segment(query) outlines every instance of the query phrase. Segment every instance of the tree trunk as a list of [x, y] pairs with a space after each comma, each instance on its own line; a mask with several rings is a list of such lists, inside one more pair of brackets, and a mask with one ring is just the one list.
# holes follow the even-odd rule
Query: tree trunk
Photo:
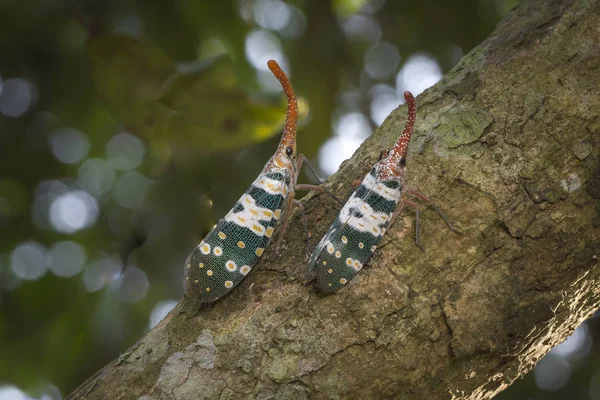
[[[525, 0], [500, 23], [493, 35], [463, 58], [439, 83], [419, 97], [416, 130], [407, 161], [408, 183], [434, 198], [461, 233], [451, 232], [431, 209], [425, 207], [421, 215], [423, 253], [412, 240], [414, 212], [406, 211], [384, 237], [384, 243], [367, 267], [341, 291], [331, 296], [316, 295], [313, 284], [302, 285], [307, 258], [299, 215], [294, 215], [281, 258], [274, 258], [271, 248], [259, 267], [229, 295], [191, 318], [182, 311], [188, 304], [182, 301], [156, 328], [71, 395], [73, 399], [303, 399], [381, 399], [386, 398], [442, 399], [490, 398], [530, 370], [547, 351], [570, 335], [577, 325], [600, 307], [600, 165], [599, 161], [600, 129], [600, 0]], [[396, 110], [326, 184], [341, 197], [347, 196], [350, 182], [365, 175], [383, 148], [389, 148], [403, 129], [406, 111], [404, 105]], [[339, 210], [328, 197], [314, 194], [305, 200], [314, 243], [327, 229]]]

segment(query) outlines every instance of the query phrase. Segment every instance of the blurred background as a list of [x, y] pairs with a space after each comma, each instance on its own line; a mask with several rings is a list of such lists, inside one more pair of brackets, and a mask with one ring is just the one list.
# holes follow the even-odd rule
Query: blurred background
[[[288, 74], [300, 99], [299, 148], [326, 177], [332, 174], [401, 102], [404, 89], [417, 95], [435, 83], [469, 51], [488, 36], [518, 0], [328, 0], [116, 1], [54, 0], [0, 0], [0, 400], [61, 399], [92, 374], [128, 348], [165, 316], [182, 294], [183, 260], [191, 249], [230, 208], [262, 168], [277, 146], [285, 114], [285, 100], [278, 83], [267, 69], [267, 59], [276, 59]], [[600, 318], [593, 318], [581, 325], [574, 335], [543, 358], [537, 368], [497, 398], [502, 399], [600, 399]]]

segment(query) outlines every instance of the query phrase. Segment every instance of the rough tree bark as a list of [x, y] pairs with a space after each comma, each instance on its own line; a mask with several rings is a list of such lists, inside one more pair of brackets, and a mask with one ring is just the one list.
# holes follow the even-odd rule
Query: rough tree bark
[[[408, 158], [408, 182], [434, 198], [462, 233], [449, 232], [431, 209], [422, 211], [424, 253], [412, 243], [413, 217], [410, 211], [396, 221], [368, 268], [336, 295], [322, 297], [300, 281], [307, 259], [300, 222], [288, 232], [284, 255], [277, 260], [270, 255], [233, 293], [191, 319], [181, 312], [182, 303], [138, 343], [73, 393], [72, 399], [263, 399], [396, 398], [429, 399], [490, 398], [526, 372], [553, 346], [562, 341], [600, 305], [600, 168], [599, 164], [600, 120], [600, 0], [527, 0], [509, 14], [486, 41], [472, 51], [436, 85], [419, 97], [416, 131]], [[400, 106], [326, 184], [341, 196], [347, 195], [350, 182], [368, 172], [380, 149], [390, 147], [403, 127], [406, 109]], [[323, 234], [338, 211], [327, 197], [314, 195], [305, 200], [315, 240]]]

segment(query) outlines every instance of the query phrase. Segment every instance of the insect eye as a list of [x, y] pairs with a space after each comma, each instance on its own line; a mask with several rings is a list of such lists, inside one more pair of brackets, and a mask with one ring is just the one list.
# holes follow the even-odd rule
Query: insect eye
[[293, 154], [293, 150], [292, 148], [288, 146], [286, 149], [286, 152], [287, 156], [291, 156]]
[[399, 162], [401, 166], [405, 166], [406, 164], [406, 158], [402, 157], [400, 160], [400, 162]]

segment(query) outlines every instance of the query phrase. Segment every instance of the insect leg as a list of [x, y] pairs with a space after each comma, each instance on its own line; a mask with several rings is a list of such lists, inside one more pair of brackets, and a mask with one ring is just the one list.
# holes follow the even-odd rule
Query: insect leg
[[405, 205], [414, 208], [416, 213], [415, 224], [415, 243], [423, 252], [424, 250], [420, 243], [420, 209], [418, 205], [410, 200], [402, 199], [399, 207], [392, 217], [391, 224], [395, 219], [399, 212]]
[[390, 228], [395, 221], [395, 220], [404, 207], [406, 203], [405, 204], [406, 200], [404, 199], [402, 199], [396, 209], [393, 213], [390, 219], [390, 221], [388, 225], [388, 229]]
[[[343, 206], [343, 202], [342, 202], [332, 193], [327, 189], [319, 185], [301, 184], [297, 184], [295, 188], [298, 190], [303, 190], [321, 192], [326, 194], [336, 201], [338, 203]], [[297, 178], [303, 165], [307, 166], [313, 174], [319, 183], [322, 184], [324, 181], [318, 174], [314, 168], [306, 158], [303, 154], [299, 154], [296, 163], [296, 178]]]
[[291, 206], [293, 203], [295, 196], [295, 192], [291, 192], [286, 200], [284, 208], [282, 214], [283, 214], [283, 218], [275, 249], [275, 253], [279, 256], [279, 251], [283, 238], [285, 232], [288, 224], [291, 212]]
[[297, 190], [301, 190], [321, 192], [326, 194], [336, 201], [336, 202], [342, 206], [345, 204], [341, 201], [332, 193], [327, 189], [323, 187], [318, 185], [304, 184], [299, 184], [294, 188]]
[[324, 183], [325, 181], [324, 179], [320, 177], [316, 170], [308, 160], [303, 154], [299, 154], [298, 156], [296, 165], [297, 169], [297, 173], [299, 174], [301, 167], [305, 164], [319, 183], [320, 184]]
[[413, 195], [431, 206], [436, 212], [443, 220], [451, 231], [457, 232], [446, 216], [442, 211], [435, 203], [435, 202], [426, 196], [417, 189], [410, 187], [405, 187], [404, 190], [407, 193]]
[[304, 205], [299, 201], [295, 199], [293, 201], [293, 205], [298, 208], [299, 208], [302, 214], [305, 235], [307, 247], [310, 252], [312, 252], [312, 249], [310, 245], [309, 231], [308, 230], [307, 218]]

